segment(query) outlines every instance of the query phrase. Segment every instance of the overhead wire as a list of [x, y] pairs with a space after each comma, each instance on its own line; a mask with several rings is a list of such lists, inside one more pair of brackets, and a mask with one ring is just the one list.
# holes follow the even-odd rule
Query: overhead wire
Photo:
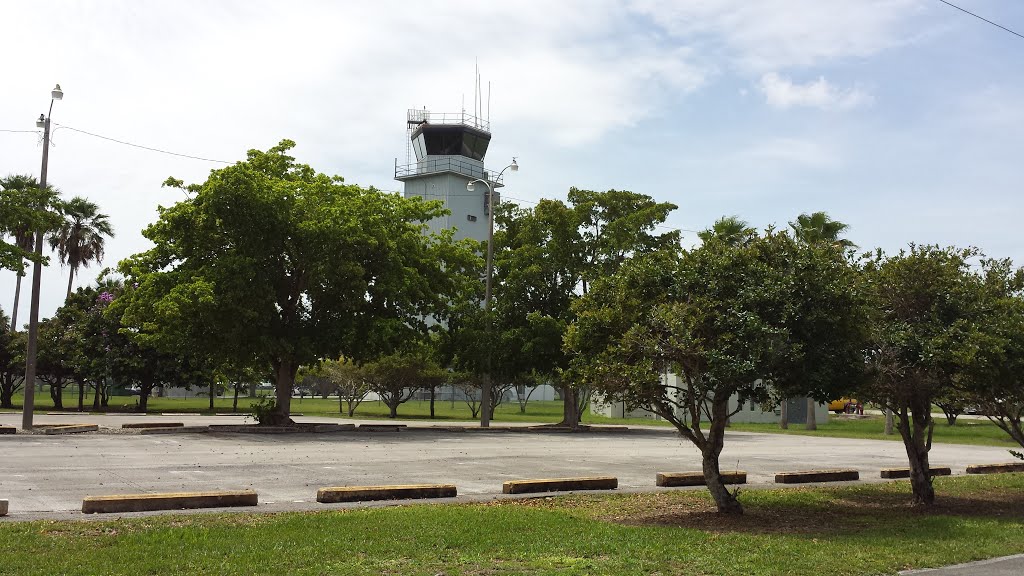
[[938, 1], [987, 23], [1019, 37], [1024, 39], [1024, 35], [1011, 29], [963, 8], [946, 0], [938, 0]]
[[76, 128], [67, 125], [54, 123], [59, 127], [105, 140], [128, 146], [169, 155], [203, 161], [227, 164], [233, 164], [233, 162], [186, 154], [175, 152], [157, 148], [117, 139]]

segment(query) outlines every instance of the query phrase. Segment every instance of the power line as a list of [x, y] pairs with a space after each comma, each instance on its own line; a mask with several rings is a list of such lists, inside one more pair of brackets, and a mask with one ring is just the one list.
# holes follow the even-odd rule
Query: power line
[[967, 10], [946, 0], [937, 0], [951, 7], [961, 11], [967, 14], [999, 28], [1005, 31], [1024, 39], [1024, 35], [1021, 34], [1015, 31]]
[[18, 130], [0, 129], [0, 132], [11, 133], [34, 133], [38, 134], [41, 132], [38, 130]]
[[197, 160], [226, 164], [232, 164], [233, 162], [196, 156], [174, 152], [142, 145], [120, 140], [79, 129], [65, 125], [57, 124], [57, 126], [91, 136], [121, 144], [150, 151]]

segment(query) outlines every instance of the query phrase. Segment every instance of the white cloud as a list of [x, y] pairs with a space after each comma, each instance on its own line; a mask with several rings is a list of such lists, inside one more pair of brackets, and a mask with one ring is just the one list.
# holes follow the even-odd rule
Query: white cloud
[[923, 33], [919, 17], [923, 9], [920, 0], [707, 0], [684, 2], [677, 0], [635, 0], [630, 4], [633, 10], [648, 17], [674, 37], [705, 43], [715, 48], [740, 69], [761, 72], [791, 67], [810, 67], [852, 57], [866, 57], [911, 41]]
[[825, 169], [838, 167], [841, 163], [840, 155], [831, 148], [819, 142], [811, 140], [798, 138], [777, 138], [753, 145], [740, 152], [737, 157], [741, 164], [751, 160], [774, 164], [797, 165], [809, 168]]
[[785, 109], [797, 107], [810, 107], [826, 110], [837, 109], [844, 110], [870, 104], [874, 101], [871, 95], [857, 87], [843, 90], [830, 83], [822, 76], [814, 81], [803, 84], [796, 83], [775, 73], [769, 73], [762, 76], [758, 88], [765, 96], [767, 104], [776, 108]]

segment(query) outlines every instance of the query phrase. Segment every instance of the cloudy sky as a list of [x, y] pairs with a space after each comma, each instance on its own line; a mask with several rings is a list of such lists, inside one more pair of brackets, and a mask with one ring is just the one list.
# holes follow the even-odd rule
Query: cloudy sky
[[[506, 181], [505, 197], [524, 201], [563, 196], [569, 187], [635, 190], [679, 205], [669, 224], [687, 231], [702, 229], [724, 214], [736, 214], [757, 226], [784, 225], [799, 213], [823, 210], [851, 225], [849, 237], [861, 246], [896, 250], [910, 242], [973, 245], [1024, 264], [1024, 239], [1018, 229], [1024, 205], [1021, 187], [1024, 141], [1024, 40], [933, 0], [688, 0], [473, 2], [88, 1], [0, 0], [2, 79], [0, 83], [0, 130], [32, 130], [57, 81], [66, 94], [52, 111], [55, 124], [180, 153], [233, 162], [251, 148], [266, 149], [285, 137], [296, 141], [299, 160], [358, 184], [399, 191], [393, 176], [395, 159], [405, 160], [405, 117], [408, 107], [453, 112], [472, 107], [475, 63], [491, 88], [492, 139], [488, 167], [499, 169], [517, 155], [522, 169]], [[181, 193], [159, 186], [170, 175], [195, 183], [220, 164], [159, 154], [56, 128], [48, 178], [67, 195], [86, 195], [110, 215], [118, 236], [109, 242], [105, 266], [148, 247], [140, 230], [155, 218], [155, 208], [178, 201]], [[39, 173], [41, 146], [38, 134], [0, 132], [0, 173]], [[1024, 33], [1024, 1], [958, 0], [963, 7]], [[63, 299], [68, 273], [55, 263], [43, 275], [42, 315], [50, 315]], [[0, 272], [0, 307], [11, 310], [14, 275]], [[92, 267], [76, 285], [91, 282], [100, 268]], [[28, 298], [22, 298], [21, 316], [27, 321]]]

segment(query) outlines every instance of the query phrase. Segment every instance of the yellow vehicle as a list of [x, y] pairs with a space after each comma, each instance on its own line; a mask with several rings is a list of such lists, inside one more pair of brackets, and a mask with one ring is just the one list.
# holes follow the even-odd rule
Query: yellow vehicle
[[847, 411], [855, 411], [859, 403], [858, 399], [852, 398], [846, 398], [844, 397], [830, 402], [828, 409], [837, 414], [847, 413]]

